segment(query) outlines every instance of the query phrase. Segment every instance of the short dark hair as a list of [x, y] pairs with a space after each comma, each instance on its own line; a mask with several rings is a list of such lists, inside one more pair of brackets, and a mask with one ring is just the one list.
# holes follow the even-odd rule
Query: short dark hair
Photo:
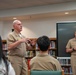
[[50, 39], [46, 36], [42, 36], [38, 38], [37, 41], [38, 47], [39, 47], [41, 51], [47, 51], [48, 47], [49, 49], [50, 43]]

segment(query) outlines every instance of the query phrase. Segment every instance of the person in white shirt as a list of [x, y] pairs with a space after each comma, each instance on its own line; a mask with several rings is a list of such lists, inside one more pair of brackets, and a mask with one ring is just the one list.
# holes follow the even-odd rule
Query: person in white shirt
[[2, 41], [1, 37], [0, 36], [0, 75], [15, 75], [15, 72], [10, 62], [6, 59], [4, 54], [3, 54]]

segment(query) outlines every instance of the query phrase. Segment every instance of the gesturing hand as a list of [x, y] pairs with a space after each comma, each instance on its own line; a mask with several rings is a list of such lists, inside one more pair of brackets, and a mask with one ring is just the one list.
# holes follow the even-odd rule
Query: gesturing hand
[[23, 42], [27, 43], [28, 41], [28, 39], [27, 38], [23, 38], [20, 40], [18, 40], [22, 43]]

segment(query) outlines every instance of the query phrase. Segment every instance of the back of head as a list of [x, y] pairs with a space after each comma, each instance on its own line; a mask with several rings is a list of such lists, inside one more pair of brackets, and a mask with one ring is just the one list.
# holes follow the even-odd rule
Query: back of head
[[0, 61], [3, 56], [3, 52], [2, 45], [2, 40], [0, 35]]
[[42, 36], [38, 38], [37, 41], [38, 47], [39, 47], [41, 51], [47, 51], [50, 45], [50, 39], [46, 36]]

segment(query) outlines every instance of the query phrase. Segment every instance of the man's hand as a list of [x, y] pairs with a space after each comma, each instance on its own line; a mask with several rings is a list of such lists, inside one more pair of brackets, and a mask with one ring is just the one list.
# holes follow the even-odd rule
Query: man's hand
[[22, 44], [23, 42], [27, 43], [27, 39], [25, 38], [20, 39], [22, 40], [19, 40]]
[[73, 51], [76, 50], [76, 46], [75, 48], [74, 46]]

